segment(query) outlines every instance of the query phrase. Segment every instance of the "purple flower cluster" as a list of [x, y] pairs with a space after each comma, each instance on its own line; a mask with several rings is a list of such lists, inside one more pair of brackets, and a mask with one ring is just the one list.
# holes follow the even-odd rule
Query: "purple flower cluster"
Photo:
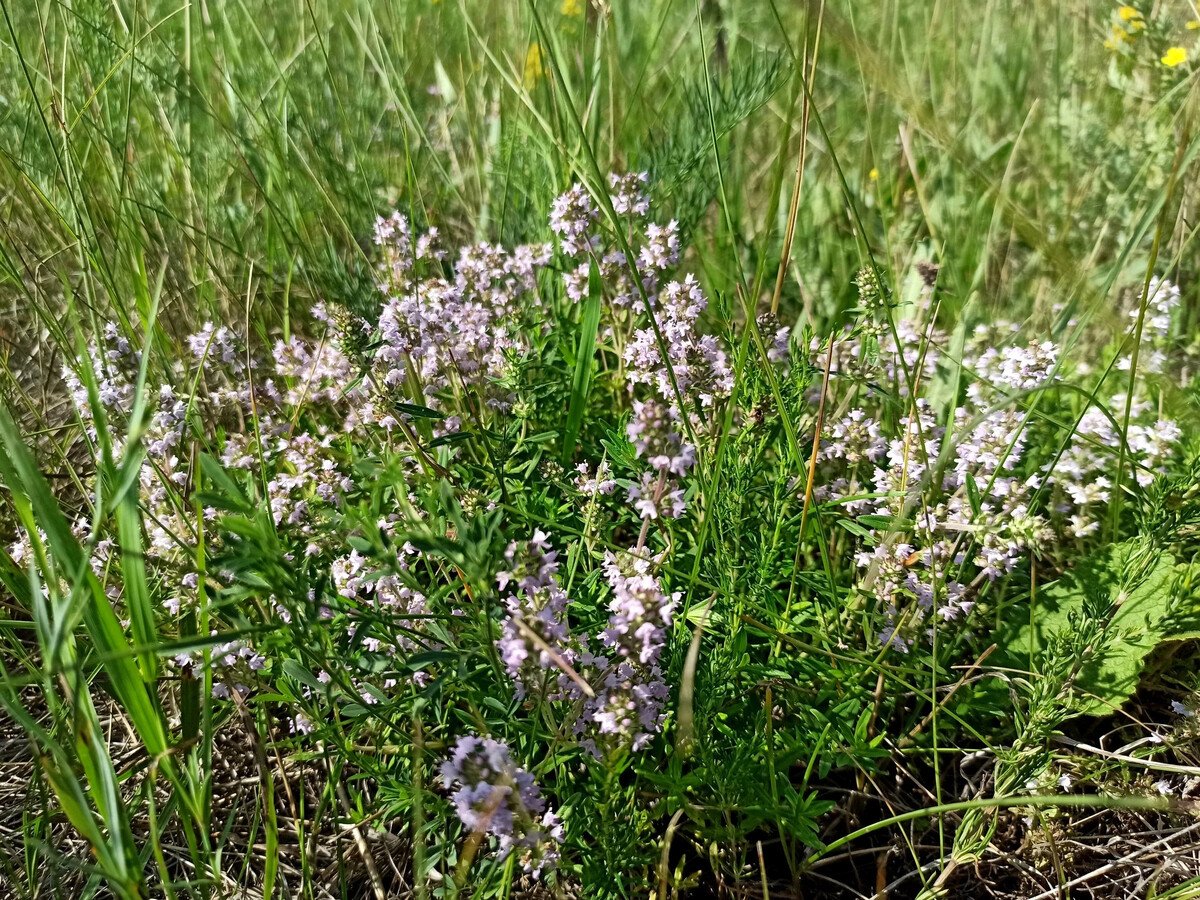
[[[358, 699], [372, 705], [380, 693], [391, 689], [410, 677], [418, 686], [427, 683], [429, 673], [421, 672], [411, 675], [402, 664], [411, 654], [440, 648], [440, 643], [431, 637], [427, 625], [431, 616], [427, 596], [409, 583], [412, 577], [408, 558], [417, 551], [406, 543], [389, 563], [381, 565], [355, 550], [334, 560], [330, 569], [333, 588], [341, 602], [320, 610], [321, 617], [332, 619], [340, 613], [346, 614], [338, 621], [346, 621], [344, 652], [346, 676], [355, 683]], [[353, 649], [355, 642], [372, 657], [359, 662]]]
[[[986, 584], [1006, 575], [1060, 537], [1083, 538], [1098, 530], [1100, 510], [1111, 500], [1114, 453], [1122, 441], [1110, 415], [1093, 406], [1085, 411], [1063, 456], [1038, 469], [1027, 453], [1035, 420], [1028, 411], [1036, 391], [1055, 385], [1064, 364], [1058, 346], [1049, 339], [1020, 343], [1018, 325], [1000, 322], [976, 330], [963, 349], [962, 371], [970, 374], [963, 401], [941, 424], [925, 396], [941, 389], [939, 348], [945, 339], [933, 329], [901, 320], [895, 333], [878, 325], [847, 332], [833, 344], [832, 392], [826, 403], [848, 410], [825, 425], [818, 455], [823, 475], [814, 493], [818, 500], [839, 502], [847, 514], [873, 513], [913, 524], [880, 532], [855, 557], [861, 573], [856, 588], [870, 598], [881, 617], [880, 640], [902, 652], [929, 630], [929, 622], [959, 620], [972, 610]], [[1138, 483], [1145, 486], [1165, 469], [1182, 435], [1176, 422], [1160, 418], [1140, 384], [1125, 437]], [[1149, 371], [1160, 371], [1170, 329], [1180, 293], [1172, 284], [1155, 278], [1148, 297], [1142, 350], [1150, 353]], [[872, 397], [874, 384], [891, 385], [905, 401], [904, 411], [893, 419], [886, 407], [845, 398], [845, 392]], [[1051, 488], [1052, 502], [1044, 512], [1034, 510], [1044, 486]], [[813, 366], [824, 367], [824, 351], [814, 344]], [[1124, 405], [1124, 393], [1112, 399], [1114, 409]], [[919, 395], [910, 399], [907, 384], [915, 385]]]
[[559, 238], [560, 247], [565, 256], [576, 257], [590, 253], [599, 246], [599, 236], [590, 233], [599, 217], [599, 212], [584, 186], [576, 183], [568, 191], [556, 198], [552, 205], [550, 215], [550, 228]]
[[322, 427], [317, 433], [301, 432], [288, 437], [280, 437], [273, 448], [272, 457], [275, 462], [275, 474], [267, 483], [268, 502], [275, 524], [294, 526], [307, 535], [314, 534], [313, 502], [334, 506], [339, 505], [344, 494], [353, 488], [353, 480], [341, 471], [332, 448], [337, 435], [325, 432]]
[[607, 460], [603, 460], [596, 466], [594, 474], [587, 463], [580, 462], [576, 467], [576, 475], [573, 482], [575, 486], [582, 494], [592, 497], [611, 494], [616, 490], [617, 484], [612, 478], [611, 468]]
[[611, 173], [609, 179], [612, 206], [615, 214], [639, 217], [648, 216], [650, 205], [647, 190], [649, 179], [647, 172], [623, 174]]
[[1055, 343], [1048, 341], [1032, 342], [1025, 346], [987, 347], [973, 363], [975, 379], [967, 388], [967, 397], [977, 404], [996, 392], [1012, 395], [1042, 386], [1049, 382], [1056, 366], [1059, 352]]
[[[920, 393], [935, 376], [940, 359], [939, 348], [945, 345], [946, 335], [933, 325], [921, 325], [906, 318], [895, 322], [895, 331], [887, 327], [878, 327], [868, 330], [847, 328], [840, 334], [823, 339], [814, 337], [810, 346], [810, 364], [819, 371], [824, 369], [829, 351], [828, 341], [834, 342], [830, 369], [832, 376], [849, 383], [885, 385], [903, 397], [910, 396], [912, 386]], [[810, 398], [815, 402], [818, 398], [819, 385]]]
[[647, 173], [613, 174], [609, 178], [613, 212], [622, 218], [624, 236], [637, 264], [636, 273], [615, 235], [601, 227], [599, 212], [582, 185], [576, 184], [555, 200], [551, 213], [550, 228], [559, 238], [559, 247], [566, 258], [580, 260], [575, 268], [564, 272], [564, 283], [567, 296], [578, 303], [587, 295], [591, 264], [596, 264], [606, 298], [616, 310], [639, 304], [643, 292], [650, 297], [657, 291], [660, 275], [677, 264], [680, 250], [677, 223], [672, 221], [665, 225], [645, 221], [649, 213], [648, 178]]
[[403, 217], [394, 216], [376, 232], [386, 249], [385, 281], [380, 286], [386, 298], [378, 324], [379, 344], [371, 368], [380, 394], [360, 417], [390, 430], [400, 423], [392, 401], [405, 400], [440, 408], [443, 396], [460, 390], [481, 394], [488, 406], [500, 410], [508, 409], [512, 399], [500, 386], [511, 369], [512, 357], [525, 349], [520, 320], [526, 307], [537, 307], [537, 273], [550, 260], [550, 246], [520, 246], [510, 251], [497, 245], [482, 243], [462, 248], [450, 280], [436, 271], [422, 278], [419, 262], [432, 256], [432, 239], [418, 238], [414, 244], [411, 228]]
[[362, 393], [360, 389], [351, 387], [357, 374], [350, 360], [335, 340], [325, 340], [315, 344], [293, 337], [289, 340], [277, 342], [274, 349], [276, 375], [285, 383], [281, 393], [281, 403], [291, 409], [320, 405], [335, 406], [343, 401], [356, 399]]
[[955, 409], [949, 428], [939, 424], [925, 393], [936, 381], [940, 359], [936, 348], [941, 338], [931, 329], [901, 322], [896, 329], [902, 343], [898, 346], [889, 329], [877, 329], [869, 335], [851, 334], [834, 346], [834, 401], [841, 389], [884, 382], [906, 397], [906, 377], [919, 391], [889, 428], [885, 410], [855, 407], [825, 427], [818, 456], [825, 475], [815, 493], [817, 499], [841, 502], [847, 514], [871, 513], [913, 523], [905, 531], [879, 533], [874, 546], [859, 551], [855, 558], [861, 572], [856, 589], [870, 597], [881, 619], [880, 641], [904, 652], [929, 630], [931, 620], [952, 621], [966, 616], [976, 603], [978, 586], [1012, 571], [1023, 559], [1045, 547], [1051, 537], [1048, 520], [1029, 511], [1040, 478], [1019, 475], [1027, 444], [1027, 415], [1019, 401], [1024, 394], [1051, 383], [1058, 364], [1058, 349], [1051, 341], [996, 347], [974, 345], [964, 366], [974, 373], [964, 404]]
[[418, 265], [424, 262], [434, 262], [444, 259], [445, 253], [438, 246], [438, 230], [434, 226], [419, 234], [415, 233], [408, 218], [398, 212], [393, 212], [390, 216], [377, 218], [374, 230], [374, 243], [380, 248], [383, 258], [382, 267], [389, 282], [398, 285], [408, 285]]
[[849, 468], [854, 468], [864, 461], [876, 462], [886, 453], [888, 446], [882, 435], [879, 422], [860, 408], [852, 409], [846, 416], [825, 429], [817, 458], [823, 460], [842, 460]]
[[505, 556], [510, 568], [498, 574], [500, 590], [509, 589], [502, 635], [496, 644], [500, 657], [520, 696], [535, 693], [550, 701], [568, 701], [577, 704], [576, 735], [596, 754], [620, 748], [642, 750], [661, 729], [668, 690], [660, 667], [679, 594], [666, 595], [651, 570], [652, 560], [627, 553], [605, 555], [604, 572], [612, 592], [607, 623], [590, 650], [588, 635], [573, 635], [566, 615], [570, 601], [557, 580], [558, 560], [544, 532], [536, 531], [531, 541], [510, 545]]
[[[559, 582], [557, 554], [552, 548], [544, 531], [536, 530], [531, 540], [523, 546], [513, 543], [508, 546], [505, 557], [510, 569], [499, 573], [497, 579], [500, 590], [513, 588], [504, 601], [507, 613], [501, 635], [496, 644], [500, 657], [520, 696], [545, 690], [550, 684], [563, 685], [566, 677], [559, 666], [572, 664], [576, 659], [566, 618], [569, 599]], [[548, 694], [548, 699], [557, 699], [561, 694], [557, 691]], [[557, 671], [558, 678], [549, 677]]]
[[501, 860], [515, 851], [519, 863], [526, 872], [537, 877], [557, 863], [563, 832], [561, 822], [546, 802], [532, 775], [514, 763], [508, 746], [491, 738], [467, 736], [458, 739], [449, 757], [441, 764], [440, 773], [458, 818], [469, 831], [496, 837]]
[[[1116, 449], [1121, 445], [1120, 436], [1109, 415], [1093, 405], [1080, 418], [1070, 445], [1045, 478], [1056, 488], [1057, 504], [1055, 511], [1069, 519], [1071, 533], [1076, 537], [1088, 537], [1099, 529], [1100, 514], [1111, 499]], [[1132, 404], [1130, 424], [1126, 432], [1129, 455], [1128, 459], [1138, 483], [1144, 487], [1163, 471], [1182, 438], [1182, 431], [1176, 422], [1158, 416], [1156, 406], [1140, 397]], [[1123, 393], [1112, 397], [1111, 408], [1121, 409], [1127, 399]]]
[[[260, 654], [245, 640], [215, 643], [209, 650], [209, 657], [213, 675], [212, 696], [219, 699], [229, 699], [235, 694], [243, 698], [249, 695], [251, 689], [268, 665], [266, 657]], [[194, 650], [181, 653], [174, 657], [173, 662], [179, 669], [189, 671], [195, 677], [203, 659], [203, 650]]]
[[581, 655], [597, 694], [585, 703], [579, 729], [588, 734], [583, 743], [598, 754], [601, 748], [627, 747], [635, 751], [643, 749], [661, 729], [665, 718], [664, 705], [670, 695], [660, 667], [661, 658], [668, 641], [675, 608], [680, 594], [665, 594], [655, 576], [650, 573], [650, 560], [631, 555], [607, 553], [604, 562], [604, 571], [613, 593], [607, 627], [601, 632], [599, 640], [604, 656]]
[[[1180, 289], [1170, 281], [1156, 276], [1150, 280], [1146, 296], [1146, 308], [1142, 326], [1142, 346], [1139, 353], [1138, 368], [1143, 373], [1159, 374], [1163, 372], [1167, 359], [1168, 342], [1175, 310], [1180, 306]], [[1135, 321], [1141, 316], [1141, 290], [1136, 292], [1134, 307], [1129, 312], [1130, 319]], [[1119, 371], [1129, 371], [1132, 367], [1132, 355], [1125, 355], [1116, 362]]]
[[689, 273], [682, 282], [670, 281], [651, 304], [666, 350], [666, 357], [661, 351], [655, 329], [649, 325], [635, 331], [624, 353], [630, 384], [649, 384], [664, 402], [677, 405], [676, 386], [684, 398], [697, 401], [704, 408], [710, 408], [716, 400], [728, 396], [733, 387], [733, 376], [725, 352], [714, 336], [700, 334], [697, 321], [708, 303], [694, 277]]
[[[121, 332], [117, 323], [108, 322], [101, 341], [94, 340], [90, 343], [88, 355], [92, 377], [95, 383], [99, 404], [107, 418], [121, 425], [132, 410], [135, 398], [135, 388], [141, 355]], [[94, 442], [97, 438], [97, 431], [89, 399], [87, 386], [76, 370], [69, 365], [64, 365], [62, 372], [64, 382], [71, 396], [74, 407], [88, 435]]]
[[[1082, 539], [1098, 532], [1101, 511], [1112, 499], [1114, 462], [1122, 438], [1111, 417], [1098, 404], [1087, 407], [1072, 435], [1072, 442], [1054, 468], [1044, 473], [1055, 494], [1054, 512], [1065, 519], [1069, 535]], [[1127, 458], [1138, 484], [1144, 488], [1165, 471], [1167, 463], [1177, 449], [1184, 433], [1176, 422], [1159, 415], [1159, 407], [1143, 378], [1135, 383], [1128, 427], [1125, 431]], [[1160, 375], [1165, 371], [1174, 314], [1180, 303], [1180, 289], [1170, 281], [1155, 276], [1148, 286], [1137, 370], [1140, 374]], [[1107, 403], [1110, 410], [1123, 411], [1129, 395], [1124, 385]], [[1132, 321], [1141, 316], [1141, 289], [1134, 291], [1129, 316]], [[1132, 353], [1118, 358], [1115, 367], [1124, 373], [1132, 369]]]
[[725, 351], [717, 337], [701, 333], [698, 322], [708, 302], [693, 275], [661, 285], [661, 278], [679, 262], [678, 224], [674, 221], [661, 225], [646, 220], [650, 210], [646, 173], [613, 174], [609, 177], [611, 208], [621, 218], [629, 248], [636, 258], [636, 270], [601, 223], [599, 211], [582, 185], [577, 184], [555, 200], [550, 223], [564, 257], [582, 259], [577, 267], [565, 274], [566, 295], [577, 301], [586, 297], [591, 267], [595, 265], [612, 309], [614, 339], [624, 358], [627, 383], [632, 394], [640, 385], [650, 389], [648, 398], [634, 401], [634, 416], [626, 429], [638, 455], [648, 460], [652, 468], [629, 491], [629, 499], [644, 520], [682, 516], [685, 505], [679, 481], [694, 464], [696, 449], [684, 435], [703, 430], [697, 410], [708, 410], [732, 391], [733, 375]]
[[653, 325], [637, 329], [625, 351], [629, 386], [648, 385], [654, 391], [649, 399], [633, 402], [634, 414], [626, 430], [638, 456], [645, 459], [654, 471], [643, 474], [641, 482], [628, 492], [641, 518], [679, 517], [684, 510], [683, 493], [674, 479], [683, 477], [695, 462], [695, 447], [684, 438], [686, 416], [695, 433], [704, 425], [690, 407], [696, 405], [705, 410], [729, 395], [734, 381], [725, 352], [715, 337], [698, 333], [698, 320], [707, 302], [693, 276], [689, 274], [683, 282], [670, 282], [652, 305], [667, 352], [663, 357]]

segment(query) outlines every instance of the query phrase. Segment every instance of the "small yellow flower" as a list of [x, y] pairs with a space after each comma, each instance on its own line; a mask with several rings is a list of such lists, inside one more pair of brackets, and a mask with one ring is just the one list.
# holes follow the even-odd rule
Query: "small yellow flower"
[[529, 45], [524, 61], [523, 84], [526, 89], [532, 89], [535, 85], [545, 74], [542, 62], [542, 55], [540, 45], [536, 42]]
[[1200, 20], [1191, 20], [1186, 25], [1187, 30], [1193, 30], [1200, 29]]
[[563, 0], [560, 11], [563, 16], [572, 17], [578, 17], [583, 15], [584, 7], [582, 0]]
[[1117, 10], [1118, 15], [1122, 21], [1128, 22], [1142, 19], [1142, 14], [1134, 7], [1127, 5], [1123, 5]]
[[877, 181], [879, 176], [878, 169], [873, 167], [868, 173], [868, 177], [870, 181]]
[[1161, 63], [1165, 66], [1171, 68], [1178, 66], [1187, 61], [1187, 51], [1182, 47], [1175, 46], [1168, 49], [1161, 59]]

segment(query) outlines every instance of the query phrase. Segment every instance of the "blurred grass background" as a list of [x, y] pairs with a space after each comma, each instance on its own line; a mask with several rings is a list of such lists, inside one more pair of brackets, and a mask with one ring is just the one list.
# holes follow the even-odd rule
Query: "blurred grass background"
[[[714, 252], [698, 260], [717, 290], [728, 286], [731, 247], [751, 270], [778, 260], [802, 136], [806, 155], [790, 277], [784, 285], [783, 311], [830, 317], [849, 304], [859, 238], [896, 273], [922, 258], [941, 263], [949, 316], [969, 305], [1095, 301], [1143, 263], [1149, 220], [1162, 202], [1166, 181], [1193, 134], [1187, 69], [1159, 67], [1154, 45], [1186, 38], [1187, 3], [1136, 37], [1145, 63], [1128, 76], [1105, 44], [1116, 9], [1106, 4], [989, 2], [973, 9], [954, 2], [844, 4], [665, 0], [635, 4], [399, 2], [82, 2], [5, 2], [0, 107], [5, 331], [60, 328], [66, 294], [80, 316], [103, 310], [126, 316], [140, 267], [162, 281], [162, 322], [177, 331], [204, 320], [247, 320], [260, 332], [285, 330], [312, 298], [350, 299], [371, 288], [364, 246], [373, 217], [396, 206], [457, 236], [513, 240], [547, 233], [534, 211], [568, 182], [583, 159], [564, 110], [575, 108], [601, 168], [650, 167], [674, 195], [662, 199]], [[706, 70], [718, 87], [723, 171], [733, 217], [727, 222], [715, 212], [713, 163], [703, 98]], [[1189, 247], [1188, 198], [1181, 206], [1167, 253], [1177, 258]], [[547, 77], [552, 53], [565, 78]], [[817, 57], [810, 86], [802, 62]]]

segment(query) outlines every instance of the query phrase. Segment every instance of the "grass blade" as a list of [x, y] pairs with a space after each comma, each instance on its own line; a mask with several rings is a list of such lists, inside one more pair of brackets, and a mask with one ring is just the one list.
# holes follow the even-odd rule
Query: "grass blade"
[[567, 419], [563, 432], [562, 461], [564, 466], [569, 465], [574, 454], [587, 406], [594, 365], [594, 352], [602, 306], [602, 291], [597, 264], [593, 258], [590, 266], [588, 295], [584, 303], [576, 351], [575, 365]]

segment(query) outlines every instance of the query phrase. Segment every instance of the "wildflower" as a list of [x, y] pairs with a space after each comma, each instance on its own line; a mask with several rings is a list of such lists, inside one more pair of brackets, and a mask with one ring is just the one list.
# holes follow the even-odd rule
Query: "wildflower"
[[641, 383], [653, 386], [664, 401], [673, 406], [677, 404], [677, 393], [696, 398], [702, 407], [709, 407], [719, 398], [727, 397], [733, 388], [733, 375], [724, 351], [713, 336], [699, 335], [696, 324], [707, 303], [694, 276], [688, 274], [682, 282], [674, 281], [665, 286], [658, 298], [655, 311], [667, 354], [664, 360], [654, 327], [638, 328], [626, 349], [625, 358], [629, 367], [628, 378], [634, 384]]
[[[212, 697], [219, 699], [230, 699], [235, 692], [240, 698], [250, 694], [250, 686], [256, 679], [255, 674], [267, 669], [267, 659], [255, 651], [246, 641], [236, 641], [217, 643], [211, 647], [209, 659], [213, 674]], [[177, 655], [174, 659], [175, 666], [194, 672], [203, 659], [200, 650]]]
[[679, 599], [679, 594], [667, 595], [663, 593], [656, 578], [649, 574], [643, 562], [620, 558], [610, 552], [606, 556], [604, 566], [606, 575], [613, 590], [609, 623], [602, 635], [603, 644], [624, 657], [635, 660], [643, 666], [657, 663], [665, 642], [666, 630], [671, 624], [673, 611]]
[[354, 366], [341, 347], [334, 341], [322, 341], [314, 345], [293, 336], [288, 342], [278, 341], [273, 351], [276, 373], [290, 385], [283, 393], [283, 402], [293, 408], [305, 405], [334, 405], [343, 399], [358, 399], [362, 393], [360, 389], [346, 387], [354, 382], [356, 373]]
[[650, 222], [646, 228], [646, 241], [639, 253], [638, 260], [640, 268], [649, 272], [666, 271], [679, 261], [678, 221], [672, 219], [665, 227]]
[[498, 841], [501, 860], [515, 851], [521, 867], [534, 877], [553, 867], [559, 856], [558, 848], [563, 836], [562, 826], [558, 818], [548, 806], [532, 775], [514, 763], [508, 746], [493, 739], [468, 736], [458, 739], [450, 755], [440, 766], [440, 775], [447, 789], [451, 790], [451, 801], [461, 822], [470, 831], [494, 836]]
[[843, 459], [851, 467], [865, 460], [876, 461], [885, 453], [887, 444], [881, 435], [878, 421], [867, 416], [865, 411], [860, 408], [852, 410], [841, 420], [826, 428], [825, 435], [817, 458], [824, 460]]
[[684, 476], [695, 462], [695, 448], [686, 442], [681, 434], [672, 408], [656, 399], [634, 402], [634, 415], [626, 427], [626, 433], [638, 456], [645, 458], [655, 470]]
[[1142, 14], [1134, 7], [1127, 5], [1122, 5], [1117, 12], [1119, 18], [1123, 21], [1128, 22], [1134, 20], [1138, 20], [1142, 19]]
[[563, 253], [568, 256], [579, 256], [592, 249], [598, 244], [598, 238], [589, 237], [588, 233], [599, 214], [585, 188], [577, 182], [568, 191], [556, 198], [552, 205], [550, 216], [550, 226], [552, 231], [559, 236]]
[[543, 685], [546, 671], [563, 663], [570, 665], [575, 657], [565, 616], [570, 600], [557, 579], [557, 553], [552, 549], [546, 534], [539, 529], [524, 546], [512, 542], [506, 550], [505, 557], [512, 569], [498, 573], [497, 580], [501, 591], [511, 584], [516, 588], [504, 600], [508, 614], [505, 620], [501, 637], [496, 642], [497, 651], [520, 696]]
[[649, 177], [647, 172], [623, 174], [611, 173], [609, 178], [612, 208], [618, 215], [645, 216], [649, 211], [649, 198], [645, 190]]
[[1185, 718], [1192, 718], [1197, 715], [1196, 711], [1177, 700], [1171, 702], [1171, 709], [1178, 715]]
[[[379, 321], [379, 344], [371, 364], [382, 393], [346, 422], [348, 428], [363, 420], [391, 430], [400, 425], [394, 409], [394, 394], [436, 409], [440, 396], [459, 384], [477, 390], [492, 409], [506, 410], [513, 399], [503, 385], [512, 368], [512, 358], [525, 348], [518, 320], [523, 298], [532, 297], [536, 306], [537, 273], [550, 259], [549, 245], [520, 246], [511, 250], [483, 242], [463, 248], [454, 266], [452, 281], [443, 277], [415, 278], [412, 269], [401, 266], [401, 274], [392, 273], [383, 288], [388, 294]], [[413, 241], [406, 220], [400, 219], [394, 228], [402, 236], [396, 258], [404, 257]], [[418, 395], [414, 396], [414, 382], [420, 385]]]
[[[1143, 321], [1143, 339], [1166, 339], [1170, 331], [1173, 313], [1180, 306], [1180, 290], [1173, 282], [1154, 276], [1149, 282], [1146, 292], [1145, 317]], [[1136, 320], [1141, 316], [1140, 303], [1129, 312], [1130, 318]]]
[[618, 485], [611, 477], [611, 468], [607, 460], [602, 460], [592, 475], [587, 463], [581, 462], [576, 467], [577, 474], [573, 483], [580, 492], [588, 496], [595, 496], [599, 494], [612, 494]]
[[633, 502], [640, 517], [644, 519], [680, 518], [685, 510], [682, 490], [672, 486], [665, 476], [646, 472], [639, 483], [628, 488], [628, 499]]
[[[93, 340], [89, 347], [88, 357], [98, 399], [105, 415], [111, 420], [123, 421], [132, 411], [141, 355], [122, 334], [116, 323], [108, 322], [105, 326], [102, 340]], [[64, 365], [62, 375], [76, 411], [91, 438], [96, 441], [97, 435], [87, 386], [76, 370], [69, 365]], [[116, 447], [114, 454], [122, 448]]]
[[[1112, 449], [1121, 443], [1117, 429], [1100, 409], [1091, 406], [1080, 419], [1072, 443], [1052, 471], [1047, 471], [1047, 479], [1065, 494], [1063, 512], [1071, 515], [1072, 529], [1080, 536], [1092, 533], [1091, 523], [1095, 520], [1094, 508], [1110, 501], [1112, 484], [1106, 473], [1111, 471]], [[1175, 421], [1157, 418], [1155, 406], [1139, 398], [1131, 408], [1131, 421], [1126, 436], [1138, 483], [1145, 486], [1163, 471], [1182, 434]], [[1125, 403], [1124, 394], [1113, 398], [1114, 407]]]
[[372, 610], [372, 629], [384, 629], [383, 635], [360, 633], [356, 624], [347, 629], [349, 638], [360, 636], [363, 647], [371, 652], [408, 655], [424, 650], [437, 648], [438, 644], [428, 640], [424, 633], [428, 612], [427, 599], [424, 594], [405, 583], [397, 572], [401, 572], [407, 567], [402, 550], [390, 567], [382, 569], [369, 565], [370, 561], [356, 550], [351, 550], [350, 554], [335, 559], [331, 566], [331, 579], [338, 596], [346, 601], [351, 615], [358, 615], [360, 604]]
[[1052, 341], [1031, 342], [1024, 347], [1010, 346], [1002, 349], [988, 348], [978, 359], [975, 364], [977, 379], [968, 389], [968, 396], [977, 403], [982, 398], [986, 387], [997, 388], [1007, 393], [1024, 392], [1040, 386], [1049, 380], [1055, 367], [1059, 350]]
[[586, 703], [580, 729], [591, 729], [592, 735], [583, 743], [598, 753], [597, 741], [606, 746], [626, 747], [635, 751], [643, 749], [661, 728], [665, 717], [664, 708], [669, 692], [659, 666], [680, 594], [666, 594], [650, 571], [649, 560], [629, 554], [616, 555], [608, 552], [604, 564], [606, 577], [613, 591], [608, 623], [600, 637], [600, 643], [613, 658], [587, 655], [582, 659], [598, 684], [596, 695]]
[[563, 0], [560, 8], [560, 12], [563, 16], [570, 17], [578, 17], [583, 15], [584, 9], [584, 5], [583, 0]]
[[534, 42], [529, 45], [525, 57], [523, 71], [523, 85], [526, 90], [532, 89], [545, 73], [543, 65], [540, 43]]
[[790, 348], [791, 328], [780, 324], [777, 318], [771, 312], [760, 315], [757, 322], [760, 333], [770, 336], [771, 340], [766, 355], [769, 362], [776, 364], [786, 363], [790, 355]]
[[1177, 46], [1174, 46], [1169, 48], [1161, 58], [1160, 61], [1165, 67], [1172, 68], [1176, 67], [1186, 62], [1189, 57], [1185, 48]]

